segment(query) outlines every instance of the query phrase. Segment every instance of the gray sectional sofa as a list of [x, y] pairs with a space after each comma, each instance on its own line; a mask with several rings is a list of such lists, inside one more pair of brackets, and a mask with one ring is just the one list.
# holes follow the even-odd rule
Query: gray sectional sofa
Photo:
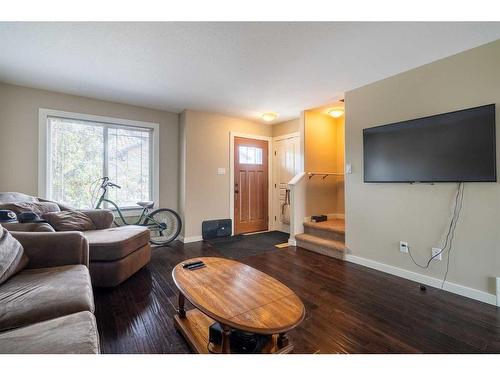
[[[88, 239], [90, 250], [89, 269], [94, 287], [115, 287], [133, 275], [149, 263], [151, 258], [150, 233], [148, 228], [141, 226], [130, 225], [118, 227], [113, 227], [113, 214], [110, 210], [100, 209], [76, 210], [83, 213], [91, 219], [95, 228], [91, 230], [81, 229], [84, 236]], [[22, 210], [33, 211], [41, 214], [49, 212], [40, 211], [40, 204], [50, 205], [42, 210], [73, 211], [72, 208], [59, 203], [49, 201], [36, 197], [16, 192], [0, 192], [0, 209], [7, 209], [19, 214], [18, 207], [13, 206], [27, 206]], [[56, 231], [53, 227], [46, 223], [9, 223], [4, 225], [9, 231], [38, 231]]]
[[[27, 260], [23, 268], [0, 284], [0, 353], [83, 353], [90, 354], [99, 353], [99, 338], [94, 313], [94, 303], [89, 268], [89, 249], [87, 239], [79, 232], [39, 232], [35, 233], [21, 232], [10, 232], [10, 234], [22, 244]], [[7, 230], [0, 226], [0, 234]]]

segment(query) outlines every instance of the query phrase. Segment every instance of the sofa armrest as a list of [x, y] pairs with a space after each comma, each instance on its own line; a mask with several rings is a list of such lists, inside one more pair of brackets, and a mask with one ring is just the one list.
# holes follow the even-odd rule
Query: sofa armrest
[[25, 254], [29, 257], [29, 262], [26, 268], [39, 268], [81, 264], [89, 267], [89, 249], [88, 242], [81, 232], [65, 232], [45, 233], [37, 232], [33, 233], [23, 232], [11, 232], [12, 236], [16, 238], [23, 246]]
[[23, 232], [55, 232], [54, 228], [50, 224], [46, 223], [2, 223], [2, 226], [6, 229], [10, 231]]
[[97, 229], [107, 229], [111, 227], [113, 223], [114, 216], [111, 210], [105, 209], [81, 209], [77, 211], [84, 213], [91, 218]]

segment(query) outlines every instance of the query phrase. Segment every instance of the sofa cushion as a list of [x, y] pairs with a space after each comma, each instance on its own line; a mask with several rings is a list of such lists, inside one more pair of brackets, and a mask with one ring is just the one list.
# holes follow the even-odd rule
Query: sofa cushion
[[94, 354], [99, 353], [99, 340], [95, 317], [89, 312], [80, 312], [74, 314], [50, 320], [5, 332], [0, 333], [0, 353], [7, 354]]
[[123, 258], [115, 261], [91, 261], [89, 267], [93, 287], [114, 287], [126, 280], [150, 262], [151, 256], [151, 247], [149, 243]]
[[43, 219], [47, 220], [52, 227], [57, 231], [80, 231], [95, 230], [96, 226], [89, 216], [81, 212], [75, 211], [62, 211], [56, 212], [47, 213], [43, 215]]
[[2, 224], [4, 228], [12, 232], [55, 232], [54, 228], [50, 224], [41, 222], [36, 222], [34, 223], [4, 223]]
[[25, 269], [0, 286], [0, 331], [3, 331], [82, 311], [94, 311], [93, 293], [88, 269], [83, 265], [68, 265], [56, 267], [33, 269]]
[[4, 203], [0, 204], [0, 209], [4, 209], [13, 211], [18, 215], [22, 213], [29, 212], [33, 212], [40, 216], [47, 213], [54, 212], [59, 212], [60, 210], [59, 206], [53, 202], [13, 202], [11, 203]]
[[23, 269], [28, 264], [28, 259], [24, 252], [23, 248], [20, 242], [16, 239], [5, 229], [0, 224], [0, 285], [4, 283], [8, 279]]
[[98, 230], [87, 231], [83, 233], [89, 243], [89, 257], [90, 261], [114, 261], [125, 257], [140, 248], [149, 243], [150, 232], [148, 228], [132, 225], [127, 226]]

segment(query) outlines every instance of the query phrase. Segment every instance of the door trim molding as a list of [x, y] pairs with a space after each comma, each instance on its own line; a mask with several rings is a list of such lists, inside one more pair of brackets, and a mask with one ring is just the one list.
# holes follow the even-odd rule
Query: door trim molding
[[230, 131], [230, 148], [229, 185], [229, 190], [230, 192], [229, 197], [230, 217], [232, 225], [232, 233], [234, 236], [234, 138], [237, 137], [253, 139], [260, 140], [264, 140], [268, 142], [268, 212], [268, 230], [274, 230], [273, 222], [271, 220], [271, 213], [270, 209], [272, 202], [272, 192], [271, 188], [272, 174], [272, 158], [270, 157], [272, 154], [272, 142], [273, 138], [270, 136], [265, 136], [242, 133]]
[[291, 133], [290, 133], [278, 136], [272, 137], [273, 141], [278, 141], [286, 139], [293, 138], [297, 137], [300, 138], [300, 132], [293, 132]]

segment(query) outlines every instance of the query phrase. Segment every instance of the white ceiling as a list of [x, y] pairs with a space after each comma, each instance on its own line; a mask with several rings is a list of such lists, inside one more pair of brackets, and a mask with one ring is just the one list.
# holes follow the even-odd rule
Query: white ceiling
[[177, 112], [187, 109], [213, 111], [257, 120], [262, 112], [271, 111], [280, 113], [277, 122], [298, 116], [301, 110], [320, 106], [341, 98], [346, 91], [500, 38], [500, 23], [357, 23], [353, 22], [309, 23], [95, 23], [0, 23], [0, 81], [27, 86]]

